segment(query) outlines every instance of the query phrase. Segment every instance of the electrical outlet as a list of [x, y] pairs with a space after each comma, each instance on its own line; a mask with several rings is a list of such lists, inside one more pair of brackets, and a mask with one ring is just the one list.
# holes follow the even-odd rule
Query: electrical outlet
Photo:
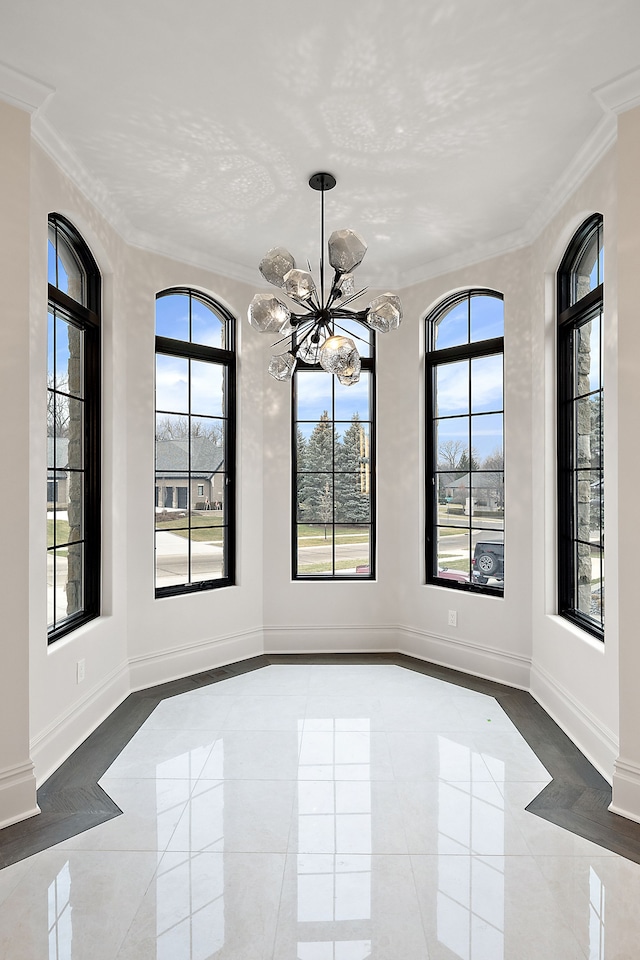
[[77, 683], [81, 683], [85, 678], [85, 658], [78, 660], [76, 665], [77, 671]]
[[455, 627], [457, 626], [457, 611], [453, 610], [448, 610], [448, 625]]

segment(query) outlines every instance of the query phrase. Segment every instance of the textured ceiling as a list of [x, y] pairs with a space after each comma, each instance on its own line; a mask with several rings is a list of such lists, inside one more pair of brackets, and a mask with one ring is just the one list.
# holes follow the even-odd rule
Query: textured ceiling
[[300, 262], [319, 259], [319, 195], [307, 187], [309, 174], [326, 168], [339, 182], [327, 199], [327, 230], [348, 226], [359, 230], [370, 245], [361, 273], [387, 286], [411, 283], [444, 267], [521, 243], [544, 218], [577, 155], [585, 166], [615, 126], [593, 91], [640, 66], [640, 2], [633, 0], [442, 0], [365, 0], [310, 5], [283, 0], [252, 4], [189, 0], [181, 4], [159, 0], [21, 0], [0, 0], [0, 63], [46, 86], [33, 120], [34, 135], [81, 181], [128, 240], [264, 286], [255, 266], [268, 247], [285, 244]]

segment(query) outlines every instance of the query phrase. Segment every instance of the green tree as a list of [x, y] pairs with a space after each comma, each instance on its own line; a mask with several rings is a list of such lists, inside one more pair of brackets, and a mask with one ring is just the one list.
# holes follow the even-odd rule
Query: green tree
[[296, 481], [297, 489], [297, 517], [299, 521], [303, 519], [305, 514], [308, 482], [307, 477], [307, 440], [302, 432], [298, 427], [296, 442], [296, 465], [297, 477]]
[[327, 525], [332, 522], [333, 510], [333, 496], [328, 479], [318, 499], [318, 519], [324, 523], [324, 538], [327, 539]]
[[298, 518], [307, 522], [330, 522], [333, 516], [327, 517], [327, 495], [331, 494], [331, 503], [333, 498], [332, 481], [334, 447], [337, 443], [337, 436], [327, 411], [324, 411], [304, 447], [304, 474], [298, 473]]
[[354, 413], [351, 423], [345, 431], [336, 453], [335, 501], [336, 521], [349, 523], [368, 522], [370, 518], [370, 461], [369, 438], [366, 427], [360, 420], [358, 413]]
[[480, 464], [477, 458], [476, 452], [472, 449], [470, 458], [465, 449], [460, 457], [457, 468], [461, 477], [466, 473], [480, 469]]

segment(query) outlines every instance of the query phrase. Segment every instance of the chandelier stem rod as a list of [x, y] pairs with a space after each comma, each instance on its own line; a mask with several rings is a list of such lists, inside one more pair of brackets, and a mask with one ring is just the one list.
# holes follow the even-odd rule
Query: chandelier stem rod
[[321, 192], [321, 236], [320, 259], [320, 299], [321, 307], [323, 310], [325, 306], [324, 279], [324, 192], [324, 188]]

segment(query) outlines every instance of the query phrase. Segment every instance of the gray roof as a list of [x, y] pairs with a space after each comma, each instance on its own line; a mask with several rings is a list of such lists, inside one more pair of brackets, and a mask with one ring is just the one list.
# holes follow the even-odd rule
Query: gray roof
[[[55, 444], [55, 468], [59, 469], [66, 469], [68, 466], [68, 438], [57, 437]], [[47, 440], [47, 463], [50, 470], [54, 467], [54, 438], [48, 435]]]
[[[224, 469], [223, 448], [207, 437], [197, 437], [191, 439], [191, 472], [194, 477], [208, 478]], [[156, 473], [187, 473], [189, 461], [189, 439], [180, 439], [160, 440], [156, 442]], [[59, 470], [68, 467], [68, 438], [57, 438], [55, 446], [55, 467]], [[53, 468], [54, 446], [53, 437], [47, 437], [49, 470]]]
[[[195, 477], [209, 478], [215, 473], [221, 471], [224, 467], [223, 448], [208, 437], [196, 437], [191, 439], [191, 474]], [[156, 441], [156, 473], [165, 474], [186, 474], [189, 466], [189, 438], [179, 439], [160, 440]]]
[[471, 486], [475, 489], [496, 489], [501, 485], [497, 478], [497, 474], [502, 471], [492, 471], [482, 472], [473, 472], [473, 480], [471, 481], [469, 472], [465, 474], [461, 477], [448, 483], [447, 486], [451, 488], [468, 488]]

